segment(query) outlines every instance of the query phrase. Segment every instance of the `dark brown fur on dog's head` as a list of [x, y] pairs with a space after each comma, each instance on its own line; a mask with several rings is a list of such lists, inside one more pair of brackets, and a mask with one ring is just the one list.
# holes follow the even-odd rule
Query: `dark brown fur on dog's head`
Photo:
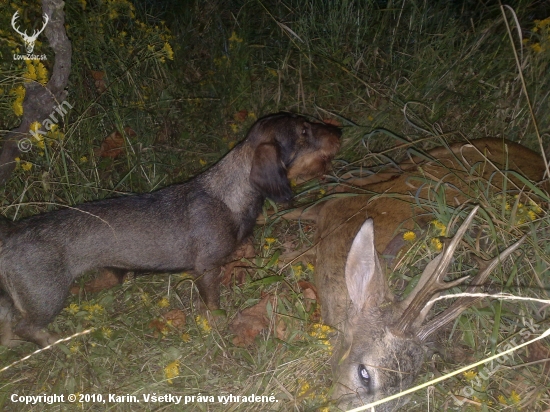
[[196, 283], [203, 301], [209, 309], [216, 309], [219, 304], [219, 267], [251, 233], [266, 197], [286, 203], [293, 197], [288, 178], [317, 176], [325, 172], [339, 147], [340, 130], [336, 127], [310, 122], [304, 117], [284, 113], [267, 116], [257, 121], [251, 129], [247, 138], [207, 171], [185, 183], [171, 186], [151, 193], [121, 197], [88, 203], [39, 215], [13, 223], [0, 224], [0, 343], [11, 346], [19, 339], [30, 340], [42, 346], [52, 343], [55, 339], [45, 328], [62, 309], [72, 281], [85, 272], [105, 268], [117, 271], [160, 272], [190, 271], [198, 277]]
[[250, 131], [247, 139], [258, 140], [258, 145], [255, 149], [250, 178], [251, 183], [265, 196], [279, 202], [288, 202], [292, 196], [289, 179], [298, 178], [306, 179], [324, 174], [329, 169], [331, 160], [339, 149], [341, 132], [339, 128], [322, 123], [310, 123], [306, 118], [299, 116], [293, 116], [283, 113], [278, 115], [274, 115], [258, 120]]

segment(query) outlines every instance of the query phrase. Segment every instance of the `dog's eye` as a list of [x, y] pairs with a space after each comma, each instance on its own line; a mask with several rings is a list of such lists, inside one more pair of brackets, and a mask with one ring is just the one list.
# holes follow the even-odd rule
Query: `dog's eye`
[[368, 390], [370, 392], [371, 388], [371, 384], [372, 384], [370, 375], [364, 365], [360, 364], [358, 367], [358, 372], [359, 378], [364, 388]]

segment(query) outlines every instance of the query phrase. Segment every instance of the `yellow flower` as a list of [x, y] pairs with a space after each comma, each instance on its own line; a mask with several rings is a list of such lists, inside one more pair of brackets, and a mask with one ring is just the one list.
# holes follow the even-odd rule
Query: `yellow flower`
[[26, 93], [26, 89], [23, 86], [19, 85], [11, 90], [11, 94], [17, 95], [16, 96], [16, 97], [22, 99], [24, 98]]
[[181, 339], [186, 343], [190, 342], [191, 340], [191, 336], [187, 333], [185, 333], [181, 335]]
[[33, 165], [32, 163], [26, 161], [21, 163], [21, 168], [25, 171], [30, 171], [32, 169]]
[[230, 64], [230, 60], [227, 55], [223, 55], [222, 57], [218, 59], [214, 59], [214, 63], [218, 66], [228, 65]]
[[37, 78], [36, 69], [31, 60], [27, 60], [25, 61], [27, 65], [26, 72], [22, 75], [26, 82], [27, 81], [36, 80]]
[[430, 242], [432, 247], [436, 250], [438, 251], [442, 249], [443, 246], [441, 241], [437, 238], [432, 238]]
[[513, 390], [510, 396], [510, 401], [514, 404], [516, 404], [520, 402], [521, 400], [521, 398], [519, 394], [514, 390]]
[[110, 339], [112, 335], [112, 329], [111, 329], [107, 327], [102, 327], [101, 332], [102, 330], [102, 334], [105, 339]]
[[238, 37], [236, 34], [237, 33], [233, 31], [231, 37], [229, 39], [230, 42], [234, 42], [241, 43], [243, 42], [243, 39]]
[[41, 128], [42, 124], [40, 122], [36, 121], [32, 123], [31, 124], [29, 130], [35, 132]]
[[17, 157], [14, 159], [16, 163], [20, 163], [21, 159], [18, 157]]
[[165, 42], [163, 49], [163, 50], [166, 54], [166, 55], [169, 60], [173, 60], [174, 58], [174, 53], [172, 48], [168, 42]]
[[255, 120], [257, 117], [255, 113], [253, 112], [248, 112], [248, 117]]
[[537, 217], [536, 213], [534, 211], [530, 210], [527, 213], [528, 215], [531, 220], [535, 220]]
[[416, 239], [416, 234], [412, 231], [406, 231], [403, 236], [403, 240], [412, 242], [413, 241]]
[[201, 159], [199, 159], [199, 162], [201, 166], [205, 166], [207, 163], [205, 160]]
[[507, 401], [505, 397], [501, 394], [502, 395], [499, 395], [497, 399], [498, 399], [499, 403], [504, 404], [502, 405], [507, 405]]
[[80, 310], [79, 305], [75, 303], [72, 303], [69, 305], [70, 306], [64, 309], [72, 315], [75, 315]]
[[274, 77], [278, 77], [278, 71], [274, 69], [270, 68], [267, 68], [268, 73]]
[[158, 303], [156, 304], [161, 308], [166, 308], [170, 306], [170, 303], [168, 298], [164, 297], [165, 298], [160, 299]]
[[300, 386], [299, 393], [298, 391], [298, 396], [302, 396], [308, 392], [310, 388], [310, 386], [308, 382], [304, 380], [300, 380], [299, 384]]
[[269, 245], [270, 245], [276, 241], [276, 239], [274, 238], [268, 237], [270, 238], [265, 238], [265, 242]]
[[540, 44], [541, 43], [535, 43], [530, 45], [531, 49], [536, 53], [539, 53], [543, 51], [543, 49]]
[[48, 72], [46, 68], [40, 61], [36, 61], [36, 70], [37, 78], [38, 82], [44, 85], [47, 83], [48, 79]]
[[200, 315], [199, 314], [196, 318], [196, 322], [199, 327], [202, 331], [202, 332], [206, 334], [210, 333], [211, 329], [212, 329], [207, 319], [204, 317]]
[[22, 103], [23, 101], [19, 99], [16, 99], [13, 103], [12, 107], [13, 107], [14, 114], [19, 117], [23, 115], [23, 107]]
[[446, 225], [437, 220], [433, 220], [431, 223], [439, 232], [439, 236], [446, 236]]
[[534, 20], [535, 26], [535, 27], [543, 29], [547, 26], [550, 26], [550, 17], [545, 18], [547, 19], [539, 20]]
[[292, 269], [296, 278], [300, 278], [302, 275], [302, 267], [299, 263], [299, 265], [291, 266]]
[[237, 124], [235, 123], [231, 123], [230, 126], [233, 132], [236, 133], [238, 132], [239, 128]]
[[140, 295], [141, 300], [144, 305], [148, 305], [152, 302], [151, 301], [150, 297], [148, 293], [145, 292]]
[[100, 315], [104, 313], [104, 307], [96, 303], [95, 304], [91, 304], [87, 302], [83, 303], [82, 307], [85, 311], [89, 312], [90, 316], [96, 315]]
[[171, 384], [173, 383], [172, 379], [178, 376], [179, 376], [180, 370], [179, 371], [180, 362], [179, 360], [175, 360], [167, 365], [164, 369], [164, 373], [168, 383]]
[[311, 271], [314, 271], [314, 265], [310, 263], [307, 263], [307, 269]]
[[58, 129], [57, 125], [53, 125], [47, 134], [51, 139], [59, 140], [63, 140], [65, 136], [65, 135], [62, 131], [58, 130]]
[[86, 156], [82, 156], [80, 159], [80, 163], [87, 163], [88, 160]]
[[69, 348], [70, 352], [73, 353], [77, 353], [79, 351], [81, 344], [80, 342], [74, 342]]
[[334, 329], [329, 326], [324, 324], [317, 323], [313, 323], [311, 327], [311, 331], [309, 333], [311, 336], [320, 339], [325, 339], [329, 336], [327, 335], [333, 331], [333, 330]]
[[464, 376], [466, 380], [470, 381], [474, 379], [477, 375], [477, 373], [473, 370], [469, 370], [471, 371], [464, 372], [463, 375]]

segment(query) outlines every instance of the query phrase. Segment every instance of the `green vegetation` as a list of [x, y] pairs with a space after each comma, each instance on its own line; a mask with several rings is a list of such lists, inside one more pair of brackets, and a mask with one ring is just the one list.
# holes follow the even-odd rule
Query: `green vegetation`
[[[9, 218], [19, 218], [68, 205], [128, 192], [145, 192], [190, 178], [213, 164], [242, 139], [255, 118], [284, 109], [338, 122], [344, 126], [343, 147], [333, 172], [337, 177], [355, 167], [369, 167], [401, 158], [411, 146], [420, 151], [448, 142], [491, 136], [505, 137], [536, 150], [547, 149], [550, 126], [550, 10], [533, 9], [528, 2], [517, 1], [514, 5], [517, 21], [510, 9], [504, 9], [509, 31], [500, 8], [471, 2], [373, 1], [204, 1], [131, 3], [127, 0], [66, 2], [67, 31], [73, 47], [73, 65], [67, 101], [74, 107], [61, 123], [19, 157], [13, 177], [1, 191], [1, 212]], [[63, 337], [89, 329], [93, 330], [21, 362], [0, 374], [0, 409], [23, 410], [10, 401], [11, 394], [95, 394], [140, 395], [152, 392], [182, 396], [275, 395], [279, 402], [262, 406], [262, 410], [336, 410], [326, 404], [331, 382], [326, 331], [320, 331], [318, 312], [297, 282], [312, 279], [313, 266], [304, 262], [279, 270], [276, 265], [278, 253], [311, 243], [314, 227], [279, 221], [256, 229], [256, 255], [244, 277], [245, 283], [222, 288], [222, 308], [215, 323], [200, 317], [193, 309], [194, 287], [186, 274], [138, 277], [112, 289], [69, 297], [66, 309], [49, 327]], [[475, 381], [475, 395], [460, 407], [448, 396], [474, 381], [480, 370], [443, 382], [427, 395], [424, 390], [414, 396], [407, 410], [475, 411], [548, 409], [548, 368], [548, 344], [521, 351], [493, 379]], [[526, 318], [542, 331], [548, 328], [547, 310], [539, 304], [495, 301], [466, 313], [440, 339], [449, 348], [450, 358], [427, 364], [421, 382], [430, 379], [435, 371], [450, 371], [498, 350], [502, 342], [521, 341], [519, 334]], [[542, 192], [543, 204], [535, 206], [507, 196], [488, 200], [484, 206], [503, 218], [487, 227], [492, 242], [500, 247], [517, 229], [531, 235], [523, 257], [517, 261], [513, 273], [494, 273], [495, 290], [548, 299], [548, 196]], [[22, 48], [20, 37], [9, 27], [13, 13], [20, 9], [22, 26], [29, 28], [42, 17], [39, 3], [0, 1], [0, 128], [7, 131], [19, 125], [25, 81], [46, 82], [54, 61], [42, 35], [34, 50], [49, 57], [40, 63], [12, 60], [12, 54]], [[270, 325], [248, 348], [233, 345], [234, 334], [226, 327], [239, 311], [258, 303], [267, 293], [278, 298], [266, 304]], [[139, 410], [182, 409], [165, 403], [73, 404], [51, 405], [51, 410]], [[421, 238], [392, 277], [396, 284], [414, 278], [431, 246]], [[259, 410], [258, 404], [192, 403], [183, 410]], [[0, 368], [20, 359], [35, 349], [30, 343], [11, 349], [0, 347]], [[312, 182], [296, 188], [298, 202], [322, 196], [327, 188]], [[447, 226], [451, 214], [436, 198], [432, 206], [437, 219]], [[182, 327], [162, 316], [176, 308], [188, 317]], [[117, 143], [110, 155], [105, 142], [108, 136]], [[25, 410], [45, 410], [43, 405], [26, 406]], [[520, 62], [521, 76], [514, 55], [515, 48]], [[456, 271], [463, 266], [457, 258]]]

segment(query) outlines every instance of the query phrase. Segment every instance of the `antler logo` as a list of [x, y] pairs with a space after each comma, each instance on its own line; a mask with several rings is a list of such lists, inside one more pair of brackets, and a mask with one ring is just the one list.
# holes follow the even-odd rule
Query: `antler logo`
[[45, 13], [43, 16], [44, 22], [42, 28], [39, 30], [35, 30], [31, 36], [27, 35], [26, 31], [22, 32], [18, 29], [16, 25], [16, 21], [19, 16], [19, 12], [17, 10], [13, 16], [11, 22], [13, 28], [18, 34], [22, 36], [25, 46], [27, 54], [32, 54], [34, 49], [35, 43], [37, 38], [44, 30], [50, 18]]

